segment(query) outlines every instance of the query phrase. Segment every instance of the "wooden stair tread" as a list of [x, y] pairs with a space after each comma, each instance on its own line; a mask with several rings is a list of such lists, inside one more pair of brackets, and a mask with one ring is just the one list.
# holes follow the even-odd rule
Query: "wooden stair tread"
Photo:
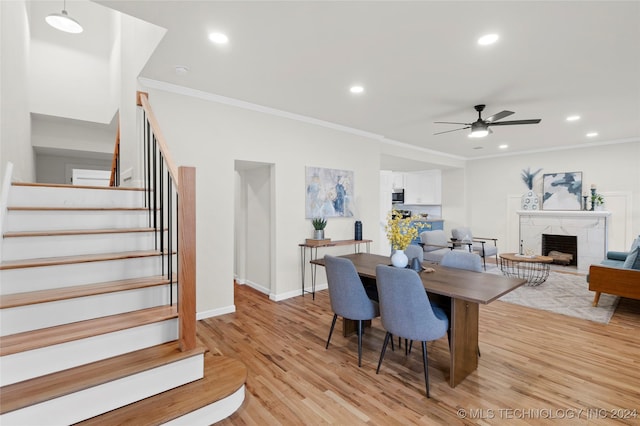
[[86, 189], [111, 190], [112, 191], [145, 191], [145, 188], [123, 187], [116, 187], [96, 186], [80, 185], [58, 184], [39, 183], [17, 182], [13, 182], [11, 186], [36, 187], [61, 188]]
[[50, 374], [0, 388], [0, 414], [2, 414], [69, 394], [148, 370], [193, 356], [204, 353], [207, 349], [203, 346], [197, 346], [194, 350], [181, 352], [177, 340], [163, 344], [151, 347], [99, 361]]
[[76, 425], [86, 426], [111, 424], [116, 425], [133, 424], [159, 425], [218, 401], [231, 395], [245, 384], [247, 376], [247, 368], [241, 361], [225, 356], [217, 356], [210, 353], [205, 354], [205, 373], [204, 378], [184, 385], [81, 422]]
[[175, 306], [160, 306], [135, 311], [76, 322], [4, 336], [0, 340], [0, 356], [4, 356], [30, 350], [104, 334], [179, 317]]
[[125, 252], [70, 256], [54, 257], [31, 259], [4, 261], [0, 262], [0, 270], [47, 266], [80, 263], [104, 261], [146, 257], [157, 256], [163, 254], [156, 250], [144, 250], [142, 251], [131, 251]]
[[[0, 309], [10, 308], [69, 299], [136, 289], [169, 284], [169, 279], [163, 275], [154, 276], [121, 280], [92, 284], [89, 284], [65, 287], [29, 292], [10, 294], [0, 296]], [[173, 281], [175, 283], [178, 277], [174, 274]]]
[[57, 236], [69, 236], [88, 235], [111, 234], [136, 233], [154, 232], [155, 228], [144, 227], [146, 228], [118, 228], [96, 229], [82, 229], [60, 230], [38, 231], [26, 231], [8, 232], [3, 235], [4, 238], [23, 237]]

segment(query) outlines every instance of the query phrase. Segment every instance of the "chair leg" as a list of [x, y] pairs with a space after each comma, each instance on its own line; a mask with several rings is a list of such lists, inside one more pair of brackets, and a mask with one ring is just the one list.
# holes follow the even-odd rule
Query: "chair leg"
[[427, 398], [430, 398], [429, 387], [429, 383], [428, 364], [427, 349], [426, 342], [422, 340], [422, 348], [423, 358], [424, 372], [426, 388], [426, 392]]
[[[408, 347], [408, 351], [407, 355], [411, 353], [413, 340], [410, 340], [409, 343]], [[406, 342], [405, 340], [405, 344], [406, 346]]]
[[358, 320], [357, 335], [358, 333], [358, 366], [361, 367], [362, 346], [362, 320]]
[[478, 345], [477, 349], [477, 353], [478, 357], [481, 357], [480, 349]]
[[378, 365], [376, 370], [376, 374], [378, 374], [381, 366], [382, 361], [384, 357], [387, 345], [388, 345], [389, 339], [391, 335], [388, 331], [385, 336], [385, 338], [381, 352]]
[[337, 314], [334, 314], [332, 323], [331, 325], [329, 334], [328, 339], [326, 344], [325, 349], [328, 349], [329, 344], [334, 328], [337, 318]]

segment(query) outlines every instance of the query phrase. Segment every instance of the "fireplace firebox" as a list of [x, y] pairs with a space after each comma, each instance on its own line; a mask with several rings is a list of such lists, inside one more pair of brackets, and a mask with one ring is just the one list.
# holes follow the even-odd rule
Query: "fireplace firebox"
[[[542, 233], [541, 250], [542, 255], [549, 256], [549, 253], [553, 251], [573, 255], [567, 266], [577, 266], [578, 250], [577, 237], [573, 235], [565, 235], [543, 234]], [[566, 264], [566, 262], [557, 262], [560, 263]]]

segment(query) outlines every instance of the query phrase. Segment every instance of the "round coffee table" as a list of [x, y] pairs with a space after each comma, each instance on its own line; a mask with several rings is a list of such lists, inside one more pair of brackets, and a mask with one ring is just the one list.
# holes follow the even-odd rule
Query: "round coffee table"
[[501, 271], [506, 276], [511, 277], [515, 277], [527, 280], [527, 286], [536, 286], [546, 281], [548, 277], [550, 269], [550, 265], [553, 261], [553, 257], [535, 255], [531, 256], [521, 255], [514, 253], [499, 254]]

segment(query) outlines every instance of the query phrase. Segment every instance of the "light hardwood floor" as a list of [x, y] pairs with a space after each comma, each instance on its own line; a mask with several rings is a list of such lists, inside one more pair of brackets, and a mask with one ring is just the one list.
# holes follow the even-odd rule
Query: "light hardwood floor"
[[[478, 370], [454, 389], [448, 386], [448, 351], [446, 338], [429, 344], [431, 399], [425, 397], [421, 353], [419, 345], [407, 356], [396, 348], [395, 352], [388, 350], [379, 375], [375, 371], [384, 335], [379, 319], [375, 320], [363, 339], [363, 360], [361, 369], [357, 367], [357, 337], [344, 338], [337, 329], [328, 350], [324, 348], [332, 316], [327, 291], [317, 292], [315, 302], [310, 295], [292, 298], [278, 303], [245, 286], [236, 286], [236, 313], [199, 321], [197, 328], [199, 337], [212, 351], [239, 358], [248, 367], [247, 392], [243, 406], [220, 425], [304, 425], [327, 424], [349, 425], [466, 424], [621, 424], [640, 425], [640, 301], [622, 299], [610, 323], [605, 325], [497, 301], [480, 309], [480, 346], [482, 355]], [[627, 419], [612, 419], [616, 415], [626, 415]]]

